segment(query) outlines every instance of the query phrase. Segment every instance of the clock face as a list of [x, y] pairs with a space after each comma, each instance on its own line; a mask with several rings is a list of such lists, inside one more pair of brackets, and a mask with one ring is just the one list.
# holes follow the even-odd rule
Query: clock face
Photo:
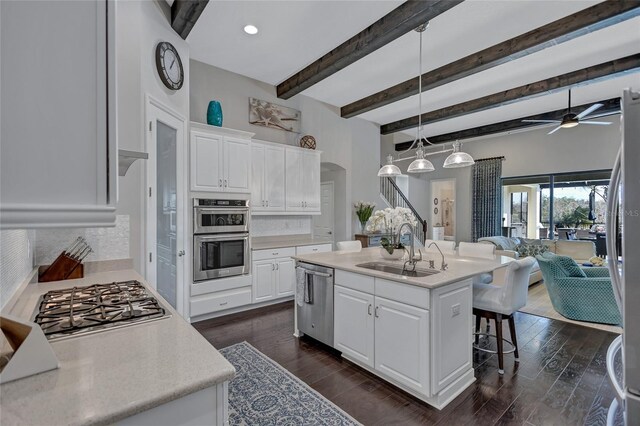
[[182, 64], [178, 53], [174, 46], [167, 42], [160, 42], [156, 48], [156, 65], [160, 78], [167, 87], [172, 90], [177, 90], [182, 87], [184, 79], [184, 74]]

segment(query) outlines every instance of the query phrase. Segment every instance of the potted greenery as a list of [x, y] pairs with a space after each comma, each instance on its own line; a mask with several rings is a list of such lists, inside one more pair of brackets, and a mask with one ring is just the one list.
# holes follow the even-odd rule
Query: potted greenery
[[[405, 252], [405, 247], [400, 241], [398, 234], [398, 230], [403, 223], [410, 223], [414, 228], [417, 224], [417, 220], [409, 208], [397, 207], [395, 208], [387, 208], [383, 210], [379, 210], [373, 213], [369, 227], [372, 231], [383, 231], [388, 235], [381, 239], [381, 247], [380, 252], [382, 257], [388, 259], [398, 259], [402, 258]], [[408, 232], [408, 228], [404, 228], [404, 232]]]
[[365, 234], [366, 225], [373, 212], [373, 210], [375, 207], [375, 203], [362, 201], [357, 201], [354, 205], [355, 210], [359, 220], [361, 228], [361, 233]]

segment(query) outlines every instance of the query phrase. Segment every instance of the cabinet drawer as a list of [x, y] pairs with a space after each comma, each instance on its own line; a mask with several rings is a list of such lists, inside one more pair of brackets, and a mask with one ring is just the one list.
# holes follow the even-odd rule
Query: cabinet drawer
[[332, 243], [327, 243], [325, 244], [312, 245], [304, 246], [300, 246], [296, 247], [296, 255], [300, 255], [312, 253], [331, 252], [332, 250]]
[[428, 289], [412, 285], [376, 278], [375, 281], [375, 295], [395, 301], [428, 310], [430, 306], [430, 293]]
[[252, 251], [252, 260], [260, 260], [273, 259], [281, 257], [291, 257], [295, 255], [296, 251], [295, 247], [286, 247], [284, 248], [278, 248], [270, 249], [256, 250]]
[[193, 297], [191, 298], [190, 307], [190, 314], [191, 318], [202, 315], [241, 306], [251, 304], [251, 286], [219, 292]]
[[201, 281], [191, 284], [191, 296], [197, 296], [221, 291], [250, 286], [252, 281], [251, 275], [242, 275], [224, 278], [220, 278], [206, 281]]
[[335, 270], [335, 284], [348, 288], [371, 294], [375, 293], [374, 292], [374, 278], [367, 276], [341, 270]]

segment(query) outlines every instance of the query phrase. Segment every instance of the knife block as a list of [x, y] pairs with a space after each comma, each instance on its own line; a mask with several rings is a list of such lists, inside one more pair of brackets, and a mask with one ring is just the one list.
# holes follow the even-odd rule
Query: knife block
[[69, 279], [84, 278], [84, 265], [76, 260], [63, 254], [61, 254], [50, 266], [40, 266], [38, 272], [38, 282], [44, 282], [57, 281]]

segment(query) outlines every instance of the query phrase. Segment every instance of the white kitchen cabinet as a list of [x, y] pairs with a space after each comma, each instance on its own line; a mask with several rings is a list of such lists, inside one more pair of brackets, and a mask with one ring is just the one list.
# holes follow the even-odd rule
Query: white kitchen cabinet
[[320, 152], [291, 147], [287, 147], [285, 157], [286, 169], [286, 210], [294, 212], [320, 213]]
[[255, 252], [252, 268], [253, 282], [253, 303], [257, 303], [265, 301], [293, 295], [295, 286], [295, 261], [290, 257], [279, 257], [281, 252], [285, 255], [294, 253], [294, 248], [285, 248], [274, 250], [260, 250]]
[[285, 148], [272, 144], [254, 141], [252, 143], [252, 155], [251, 200], [252, 212], [281, 212], [285, 210]]
[[250, 192], [251, 158], [251, 133], [216, 127], [192, 122], [191, 126], [190, 147], [190, 160], [191, 191], [246, 193]]
[[336, 285], [334, 289], [334, 348], [367, 366], [374, 367], [374, 296], [366, 293]]
[[429, 311], [376, 296], [375, 301], [375, 347], [374, 354], [376, 370], [418, 392], [429, 396]]
[[0, 131], [0, 228], [73, 227], [114, 226], [117, 200], [118, 168], [115, 81], [115, 3], [98, 0], [87, 2], [0, 2], [0, 34], [2, 57], [2, 73], [0, 81], [2, 124]]

